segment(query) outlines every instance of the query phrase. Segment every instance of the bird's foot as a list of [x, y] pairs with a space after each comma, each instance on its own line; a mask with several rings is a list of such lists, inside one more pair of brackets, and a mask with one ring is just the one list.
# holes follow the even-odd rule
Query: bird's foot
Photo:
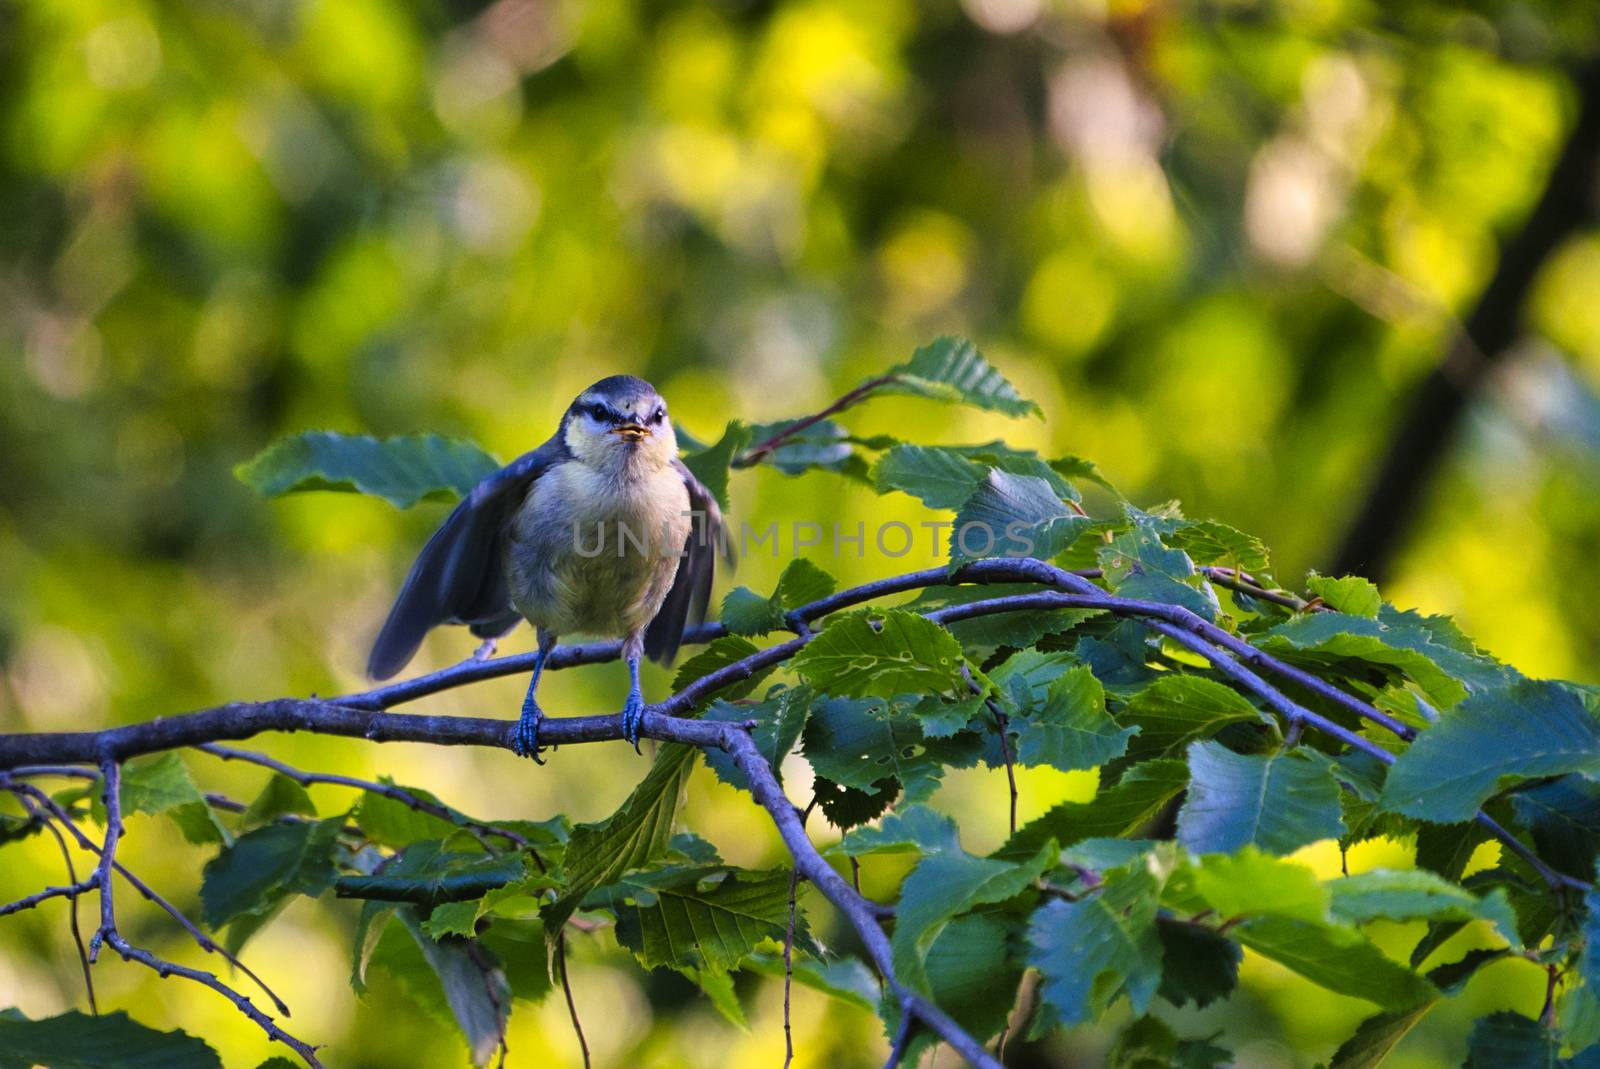
[[539, 743], [539, 728], [544, 715], [537, 705], [529, 704], [524, 707], [514, 730], [512, 744], [513, 752], [519, 756], [531, 758], [537, 764], [545, 764], [541, 756], [542, 748]]
[[642, 695], [637, 689], [629, 693], [622, 711], [624, 739], [632, 744], [636, 752], [640, 752], [639, 734], [645, 709], [645, 705]]
[[471, 660], [478, 662], [484, 661], [493, 657], [497, 650], [497, 639], [491, 637], [484, 639], [471, 656]]

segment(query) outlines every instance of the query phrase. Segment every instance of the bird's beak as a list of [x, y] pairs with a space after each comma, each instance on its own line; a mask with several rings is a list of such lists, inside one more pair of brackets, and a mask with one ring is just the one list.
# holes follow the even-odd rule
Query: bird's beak
[[609, 432], [631, 443], [640, 441], [651, 433], [644, 425], [634, 424], [626, 424], [614, 428]]

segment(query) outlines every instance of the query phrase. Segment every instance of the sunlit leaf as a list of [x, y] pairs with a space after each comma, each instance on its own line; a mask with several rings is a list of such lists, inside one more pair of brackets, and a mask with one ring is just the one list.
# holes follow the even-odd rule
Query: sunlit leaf
[[267, 497], [314, 490], [356, 492], [380, 497], [403, 509], [423, 500], [451, 501], [466, 495], [479, 481], [499, 468], [499, 462], [472, 443], [429, 434], [382, 439], [331, 432], [307, 432], [278, 440], [251, 460], [236, 467], [235, 474], [244, 483]]

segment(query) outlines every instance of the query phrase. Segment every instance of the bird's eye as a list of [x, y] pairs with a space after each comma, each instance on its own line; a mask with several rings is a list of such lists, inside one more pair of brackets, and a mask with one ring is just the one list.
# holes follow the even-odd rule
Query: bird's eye
[[660, 423], [665, 416], [665, 409], [659, 406], [651, 413], [650, 420], [651, 423]]
[[595, 420], [599, 422], [608, 422], [609, 416], [607, 409], [603, 405], [597, 404], [593, 404], [588, 407], [588, 414]]

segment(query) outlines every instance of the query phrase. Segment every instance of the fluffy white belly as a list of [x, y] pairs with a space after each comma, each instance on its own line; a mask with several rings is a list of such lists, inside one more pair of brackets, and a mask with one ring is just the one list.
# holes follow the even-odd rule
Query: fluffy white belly
[[522, 507], [512, 519], [506, 543], [506, 575], [514, 607], [539, 628], [556, 635], [578, 633], [620, 637], [643, 629], [655, 615], [673, 582], [690, 527], [688, 492], [679, 474], [670, 467], [629, 478], [615, 478], [575, 461], [553, 467], [534, 483]]

